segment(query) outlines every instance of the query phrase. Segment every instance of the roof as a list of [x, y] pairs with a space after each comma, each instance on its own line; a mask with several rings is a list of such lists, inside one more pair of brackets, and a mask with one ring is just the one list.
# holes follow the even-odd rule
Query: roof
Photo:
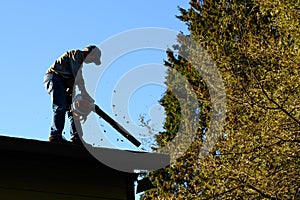
[[[54, 156], [65, 157], [70, 159], [74, 159], [87, 161], [92, 162], [90, 161], [97, 162], [94, 157], [98, 158], [97, 155], [102, 156], [101, 161], [104, 161], [104, 165], [111, 164], [110, 166], [115, 166], [122, 165], [124, 170], [120, 171], [133, 172], [136, 170], [155, 170], [168, 165], [170, 161], [169, 155], [163, 154], [152, 153], [142, 152], [127, 150], [123, 150], [97, 147], [98, 148], [92, 148], [90, 147], [86, 149], [84, 146], [69, 144], [57, 144], [39, 140], [19, 138], [3, 136], [0, 136], [0, 151], [18, 152], [23, 154], [28, 153], [28, 154], [33, 153], [43, 154], [45, 156]], [[103, 165], [99, 161], [98, 165]]]
[[[47, 195], [41, 199], [47, 199], [46, 197], [57, 199], [68, 199], [66, 198], [56, 198], [57, 195], [68, 197], [72, 199], [134, 199], [134, 181], [137, 180], [138, 174], [127, 172], [135, 169], [148, 170], [156, 169], [159, 165], [163, 164], [168, 165], [169, 160], [169, 156], [158, 154], [103, 148], [96, 148], [97, 152], [107, 159], [109, 158], [109, 164], [123, 166], [124, 171], [117, 170], [99, 161], [83, 146], [68, 144], [56, 144], [44, 141], [29, 139], [0, 136], [0, 153], [1, 157], [0, 174], [1, 178], [0, 183], [0, 191], [1, 195], [8, 194], [6, 196], [17, 195], [17, 199], [27, 194], [31, 200], [35, 194], [39, 200], [42, 193]], [[140, 160], [140, 162], [135, 161]]]

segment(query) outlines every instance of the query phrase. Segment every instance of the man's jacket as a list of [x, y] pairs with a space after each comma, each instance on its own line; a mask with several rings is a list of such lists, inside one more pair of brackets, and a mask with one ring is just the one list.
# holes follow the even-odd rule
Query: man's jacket
[[84, 82], [82, 74], [81, 67], [85, 58], [84, 53], [83, 51], [79, 50], [70, 50], [66, 52], [55, 61], [48, 69], [46, 73], [54, 73], [62, 78], [65, 82], [68, 88], [72, 89], [70, 90], [72, 91], [76, 77], [77, 77], [76, 83], [77, 83], [80, 89], [84, 86]]

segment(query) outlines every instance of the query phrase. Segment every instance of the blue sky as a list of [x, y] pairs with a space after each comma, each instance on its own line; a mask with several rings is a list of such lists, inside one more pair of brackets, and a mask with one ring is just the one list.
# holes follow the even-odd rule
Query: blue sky
[[[99, 44], [108, 39], [125, 31], [147, 27], [157, 27], [186, 32], [186, 25], [175, 17], [179, 12], [177, 7], [180, 6], [184, 8], [188, 8], [188, 0], [174, 0], [170, 1], [164, 0], [140, 1], [141, 0], [116, 1], [90, 0], [86, 1], [72, 0], [61, 1], [57, 0], [45, 1], [30, 0], [26, 1], [11, 0], [2, 2], [0, 9], [1, 33], [1, 77], [0, 81], [1, 93], [1, 118], [0, 135], [43, 140], [48, 140], [49, 129], [52, 115], [50, 105], [50, 99], [43, 86], [43, 77], [48, 67], [64, 52], [71, 49], [80, 49], [90, 44]], [[126, 62], [126, 66], [119, 76], [137, 66], [149, 63], [162, 63], [165, 58], [164, 52], [146, 50], [140, 53], [129, 55], [126, 61], [117, 61], [113, 64], [122, 66]], [[145, 87], [132, 95], [137, 99], [145, 99], [145, 105], [135, 106], [134, 102], [130, 102], [131, 107], [136, 107], [131, 113], [135, 116], [142, 114], [160, 97], [164, 89], [162, 85], [153, 85], [153, 87]], [[101, 91], [97, 91], [96, 102], [111, 115], [111, 99], [105, 95], [101, 96]]]

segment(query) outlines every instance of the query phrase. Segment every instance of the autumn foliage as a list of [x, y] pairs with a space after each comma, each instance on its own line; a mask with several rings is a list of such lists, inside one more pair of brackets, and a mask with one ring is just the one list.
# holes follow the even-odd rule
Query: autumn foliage
[[141, 199], [300, 199], [300, 153], [299, 149], [300, 137], [300, 26], [300, 1], [294, 0], [207, 0], [201, 1], [191, 0], [189, 9], [180, 8], [178, 18], [187, 25], [190, 37], [203, 47], [215, 63], [222, 78], [226, 94], [226, 109], [219, 112], [226, 112], [226, 121], [217, 142], [209, 153], [202, 157], [200, 147], [204, 144], [211, 120], [212, 105], [209, 90], [202, 76], [195, 69], [195, 61], [198, 55], [196, 50], [190, 57], [193, 62], [180, 56], [186, 44], [183, 36], [178, 36], [178, 45], [175, 45], [173, 51], [167, 51], [169, 60], [164, 63], [171, 70], [175, 70], [180, 73], [192, 87], [197, 98], [197, 104], [199, 108], [196, 121], [184, 121], [181, 113], [182, 109], [172, 89], [176, 84], [174, 73], [170, 73], [169, 78], [170, 87], [161, 101], [166, 110], [167, 118], [165, 124], [165, 132], [160, 133], [156, 138], [158, 146], [162, 147], [172, 140], [178, 131], [179, 123], [188, 124], [194, 123], [198, 125], [197, 134], [192, 143], [182, 156], [163, 169], [148, 173], [156, 188], [147, 191]]

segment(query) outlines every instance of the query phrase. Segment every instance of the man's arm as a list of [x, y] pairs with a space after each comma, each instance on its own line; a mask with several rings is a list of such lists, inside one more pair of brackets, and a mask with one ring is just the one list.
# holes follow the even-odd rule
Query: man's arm
[[84, 98], [90, 101], [91, 102], [95, 102], [94, 100], [89, 94], [86, 89], [84, 79], [82, 74], [82, 70], [80, 69], [77, 74], [76, 81], [77, 82], [75, 82], [78, 87], [78, 88], [81, 93], [81, 94], [83, 97]]

